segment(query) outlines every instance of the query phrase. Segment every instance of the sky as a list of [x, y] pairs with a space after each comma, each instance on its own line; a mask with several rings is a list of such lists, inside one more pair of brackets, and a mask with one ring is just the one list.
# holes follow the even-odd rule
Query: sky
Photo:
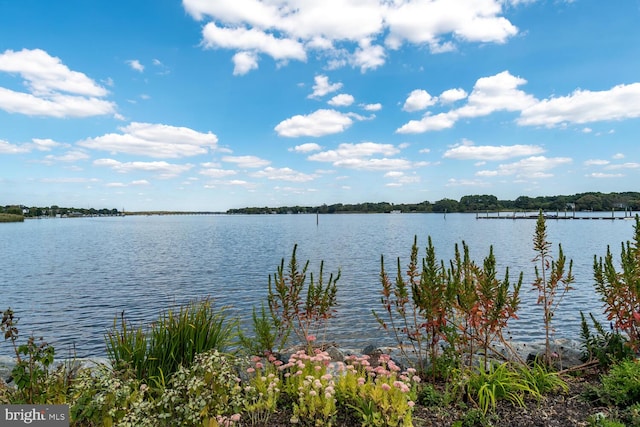
[[309, 206], [371, 202], [416, 203], [488, 193], [502, 199], [573, 194], [590, 191], [609, 192], [640, 191], [640, 0], [165, 0], [0, 0], [0, 205], [52, 206], [128, 210], [220, 211], [251, 206]]

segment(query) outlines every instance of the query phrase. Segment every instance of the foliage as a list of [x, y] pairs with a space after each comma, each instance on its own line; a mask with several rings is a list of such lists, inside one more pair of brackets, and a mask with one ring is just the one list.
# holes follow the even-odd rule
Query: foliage
[[609, 372], [601, 378], [602, 387], [600, 393], [600, 398], [605, 402], [623, 408], [640, 403], [640, 362], [637, 360], [625, 360], [613, 366]]
[[250, 337], [246, 335], [239, 327], [238, 332], [239, 344], [251, 355], [256, 355], [267, 354], [282, 350], [282, 349], [288, 338], [286, 334], [282, 339], [278, 340], [278, 321], [271, 316], [267, 311], [263, 302], [259, 315], [255, 307], [252, 309], [252, 324], [254, 335]]
[[490, 409], [495, 410], [498, 400], [506, 400], [517, 406], [524, 407], [524, 398], [526, 394], [539, 398], [541, 396], [540, 392], [531, 385], [520, 373], [516, 368], [515, 370], [509, 362], [499, 364], [493, 362], [486, 371], [482, 364], [475, 370], [468, 370], [463, 378], [462, 384], [468, 398], [477, 404], [480, 409], [486, 414]]
[[517, 368], [522, 379], [528, 384], [531, 389], [535, 391], [534, 396], [541, 396], [553, 392], [558, 392], [567, 393], [569, 389], [568, 385], [557, 372], [550, 371], [548, 365], [535, 362], [532, 366], [522, 364]]
[[279, 401], [281, 393], [282, 382], [279, 373], [278, 367], [283, 363], [270, 354], [265, 363], [261, 357], [255, 356], [252, 359], [252, 366], [248, 367], [246, 371], [248, 376], [244, 389], [244, 412], [250, 425], [267, 425], [272, 414], [277, 411]]
[[608, 246], [606, 256], [598, 258], [594, 255], [594, 271], [595, 287], [605, 305], [605, 310], [608, 320], [614, 321], [614, 326], [624, 332], [628, 338], [628, 343], [634, 351], [640, 351], [640, 217], [636, 214], [635, 221], [633, 243], [628, 241], [621, 244], [621, 257], [622, 271], [618, 272], [614, 266], [612, 254]]
[[625, 427], [625, 424], [615, 419], [608, 418], [604, 413], [596, 413], [598, 414], [591, 415], [588, 419], [588, 427]]
[[236, 321], [227, 319], [226, 308], [214, 309], [210, 300], [206, 299], [201, 301], [182, 306], [177, 313], [171, 309], [164, 313], [145, 331], [141, 326], [134, 328], [122, 316], [120, 327], [114, 319], [114, 326], [106, 335], [107, 354], [112, 365], [117, 369], [130, 368], [138, 379], [150, 378], [163, 382], [182, 365], [189, 366], [197, 355], [213, 349], [224, 351], [232, 345], [235, 335]]
[[21, 214], [8, 214], [0, 213], [0, 223], [7, 222], [24, 222], [24, 216]]
[[503, 331], [507, 326], [508, 321], [513, 318], [517, 318], [516, 313], [519, 303], [519, 291], [521, 287], [523, 277], [521, 273], [517, 282], [512, 286], [509, 280], [509, 271], [507, 267], [503, 281], [497, 279], [496, 262], [493, 252], [493, 247], [490, 247], [489, 255], [484, 259], [482, 268], [478, 267], [469, 257], [469, 249], [463, 241], [463, 254], [461, 258], [458, 246], [455, 247], [455, 261], [451, 262], [450, 276], [454, 282], [454, 287], [457, 291], [457, 318], [463, 320], [457, 325], [463, 336], [463, 343], [468, 345], [469, 364], [471, 364], [474, 352], [473, 347], [474, 342], [479, 343], [484, 356], [485, 370], [487, 367], [489, 351], [494, 341], [504, 342]]
[[313, 272], [310, 276], [310, 282], [306, 290], [306, 297], [302, 297], [306, 286], [306, 278], [309, 260], [300, 268], [296, 257], [297, 245], [294, 245], [293, 251], [286, 270], [284, 264], [284, 258], [273, 277], [269, 276], [268, 293], [268, 304], [272, 317], [276, 322], [277, 340], [282, 343], [286, 338], [292, 329], [302, 343], [308, 343], [311, 336], [315, 336], [326, 323], [334, 314], [337, 303], [337, 283], [340, 277], [340, 270], [335, 277], [331, 274], [325, 286], [323, 274], [324, 261], [321, 262], [317, 281], [314, 280]]
[[5, 390], [3, 399], [15, 404], [23, 403], [36, 404], [63, 403], [74, 373], [73, 363], [54, 365], [55, 348], [41, 338], [37, 339], [33, 336], [28, 337], [26, 343], [18, 344], [19, 332], [17, 326], [18, 320], [10, 308], [3, 312], [0, 331], [4, 333], [5, 340], [10, 340], [15, 356], [15, 364], [10, 372], [16, 387], [14, 390]]
[[165, 387], [154, 389], [143, 381], [125, 373], [116, 376], [111, 369], [103, 366], [93, 370], [83, 370], [74, 383], [70, 412], [72, 421], [80, 425], [127, 426], [135, 427], [204, 426], [232, 425], [240, 419], [239, 409], [243, 407], [243, 396], [234, 359], [214, 350], [196, 355], [190, 367], [180, 366], [170, 379]]
[[[411, 347], [403, 345], [399, 346], [406, 360], [417, 358], [417, 366], [421, 372], [425, 372], [427, 355], [433, 365], [439, 358], [441, 340], [445, 340], [449, 329], [450, 317], [453, 313], [454, 291], [447, 281], [443, 262], [438, 262], [431, 238], [429, 236], [425, 259], [418, 260], [417, 236], [415, 236], [407, 272], [407, 281], [403, 277], [399, 257], [397, 261], [397, 274], [395, 283], [391, 282], [385, 270], [383, 255], [381, 259], [380, 279], [382, 286], [381, 303], [384, 309], [384, 317], [374, 311], [373, 314], [383, 329], [392, 331], [398, 344], [403, 344], [406, 338]], [[411, 356], [406, 351], [407, 347], [411, 349]]]
[[581, 335], [583, 351], [582, 361], [597, 360], [601, 367], [606, 368], [625, 359], [632, 358], [634, 354], [632, 350], [627, 344], [627, 339], [619, 332], [614, 330], [610, 331], [606, 331], [601, 324], [595, 318], [593, 314], [589, 314], [596, 333], [592, 333], [584, 315], [581, 311]]
[[542, 305], [544, 314], [543, 318], [545, 334], [545, 352], [543, 358], [544, 362], [551, 366], [552, 360], [551, 337], [554, 331], [552, 324], [552, 320], [556, 310], [567, 293], [572, 289], [570, 285], [574, 280], [572, 273], [573, 260], [569, 261], [568, 271], [565, 272], [566, 259], [562, 250], [562, 246], [558, 245], [558, 253], [557, 260], [553, 260], [550, 250], [551, 244], [547, 239], [546, 223], [541, 209], [536, 224], [534, 239], [534, 248], [536, 255], [532, 262], [540, 263], [534, 267], [536, 279], [532, 285], [538, 292], [537, 304]]

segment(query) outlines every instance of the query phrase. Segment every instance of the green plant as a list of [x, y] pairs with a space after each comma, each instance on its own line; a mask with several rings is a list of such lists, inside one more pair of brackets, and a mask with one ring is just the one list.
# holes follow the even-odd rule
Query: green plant
[[547, 239], [546, 223], [541, 209], [538, 216], [533, 242], [536, 255], [532, 262], [540, 263], [534, 267], [536, 279], [532, 285], [538, 292], [538, 304], [543, 306], [543, 315], [545, 335], [545, 351], [543, 359], [548, 365], [552, 365], [551, 337], [554, 331], [552, 321], [555, 311], [566, 294], [572, 289], [570, 285], [574, 280], [572, 273], [573, 260], [569, 261], [568, 271], [565, 272], [566, 259], [561, 245], [558, 245], [558, 253], [557, 260], [553, 260], [550, 249], [551, 244]]
[[166, 311], [145, 331], [141, 326], [134, 328], [122, 316], [119, 328], [116, 319], [112, 329], [107, 332], [106, 339], [107, 353], [111, 364], [117, 369], [131, 369], [138, 379], [155, 379], [162, 382], [177, 370], [181, 365], [188, 366], [198, 354], [214, 349], [225, 352], [234, 342], [237, 320], [227, 318], [226, 308], [214, 309], [210, 300], [206, 299], [180, 307], [177, 313], [173, 310]]
[[[385, 270], [384, 257], [381, 255], [381, 266], [380, 279], [382, 287], [381, 303], [385, 313], [384, 317], [373, 311], [374, 316], [383, 329], [392, 331], [398, 344], [405, 344], [405, 339], [409, 345], [399, 345], [406, 361], [415, 360], [417, 368], [422, 372], [427, 371], [426, 356], [433, 366], [439, 358], [441, 341], [446, 339], [447, 332], [452, 332], [448, 326], [449, 318], [452, 314], [453, 291], [446, 279], [444, 264], [437, 261], [435, 250], [429, 235], [425, 258], [418, 260], [417, 236], [414, 236], [414, 241], [411, 251], [410, 260], [407, 271], [407, 280], [403, 279], [403, 274], [399, 257], [397, 261], [397, 272], [395, 283], [391, 282]], [[434, 381], [437, 372], [431, 371]], [[411, 349], [411, 355], [407, 354], [407, 349]]]
[[[277, 330], [277, 339], [281, 342], [286, 339], [292, 329], [302, 343], [311, 345], [319, 331], [334, 314], [337, 303], [337, 283], [340, 277], [340, 270], [335, 276], [331, 274], [325, 286], [323, 274], [324, 261], [321, 261], [317, 280], [315, 280], [312, 272], [310, 276], [310, 282], [306, 287], [306, 278], [309, 260], [300, 268], [296, 257], [297, 245], [294, 245], [293, 251], [286, 270], [284, 264], [284, 257], [274, 276], [269, 276], [268, 291], [268, 305]], [[305, 298], [302, 293], [307, 286]]]
[[540, 397], [539, 391], [532, 387], [531, 384], [522, 377], [518, 370], [512, 368], [510, 363], [506, 362], [500, 364], [492, 363], [486, 371], [481, 363], [478, 369], [468, 372], [464, 385], [466, 389], [466, 394], [469, 399], [477, 404], [479, 408], [486, 414], [490, 409], [495, 410], [498, 400], [506, 400], [517, 406], [524, 407], [524, 398], [526, 394], [536, 397]]
[[[461, 345], [466, 348], [469, 366], [472, 366], [476, 343], [481, 348], [484, 356], [485, 371], [487, 369], [489, 351], [495, 341], [507, 344], [502, 334], [509, 320], [517, 317], [516, 313], [519, 303], [519, 293], [524, 275], [520, 273], [518, 281], [512, 286], [509, 280], [509, 271], [507, 267], [503, 281], [497, 279], [496, 262], [493, 252], [493, 247], [490, 247], [489, 255], [484, 259], [482, 268], [478, 267], [470, 258], [468, 245], [462, 241], [462, 256], [457, 243], [455, 247], [455, 257], [448, 272], [449, 280], [453, 282], [452, 286], [456, 291], [456, 324], [461, 334]], [[464, 348], [460, 348], [459, 352], [463, 354]], [[511, 347], [504, 345], [507, 349]]]
[[272, 317], [267, 311], [263, 302], [259, 315], [255, 307], [252, 309], [252, 325], [254, 333], [253, 336], [247, 336], [239, 327], [238, 332], [239, 342], [243, 349], [251, 355], [257, 355], [270, 354], [276, 351], [281, 351], [288, 338], [288, 334], [286, 334], [280, 339], [278, 339], [278, 333], [277, 320]]
[[600, 393], [600, 398], [607, 403], [623, 408], [640, 403], [640, 362], [636, 360], [625, 360], [613, 366], [609, 372], [601, 378], [602, 385]]
[[607, 368], [613, 364], [633, 357], [634, 353], [630, 346], [627, 345], [627, 340], [624, 335], [617, 331], [606, 331], [593, 315], [589, 314], [596, 333], [592, 333], [584, 315], [581, 311], [581, 335], [583, 351], [582, 361], [597, 360], [601, 367]]
[[266, 364], [261, 357], [254, 356], [252, 359], [252, 365], [246, 370], [248, 377], [246, 384], [243, 389], [244, 393], [244, 410], [250, 425], [267, 425], [272, 414], [276, 412], [281, 390], [281, 381], [277, 367], [282, 363], [270, 354]]
[[558, 392], [567, 393], [569, 389], [568, 385], [557, 372], [550, 371], [548, 365], [544, 363], [538, 363], [536, 362], [531, 366], [523, 364], [518, 367], [521, 378], [528, 384], [531, 389], [535, 391], [534, 396], [540, 396], [552, 392]]
[[600, 412], [600, 413], [595, 414], [588, 417], [588, 427], [625, 427], [625, 424], [615, 419], [608, 418], [604, 413]]
[[28, 337], [26, 343], [18, 344], [19, 332], [17, 327], [18, 321], [13, 311], [9, 308], [3, 312], [0, 327], [0, 331], [4, 332], [5, 340], [10, 340], [15, 356], [15, 364], [10, 372], [16, 387], [7, 391], [5, 395], [7, 400], [14, 404], [23, 403], [35, 404], [64, 403], [70, 383], [74, 374], [73, 363], [54, 365], [55, 348], [41, 338], [37, 339], [33, 336]]
[[605, 258], [594, 256], [594, 271], [595, 289], [600, 295], [605, 305], [605, 311], [608, 320], [613, 321], [615, 328], [619, 329], [627, 335], [629, 346], [636, 352], [640, 350], [640, 216], [636, 215], [635, 219], [633, 243], [628, 241], [621, 244], [621, 254], [620, 259], [623, 271], [618, 272], [614, 265], [613, 256], [608, 246]]

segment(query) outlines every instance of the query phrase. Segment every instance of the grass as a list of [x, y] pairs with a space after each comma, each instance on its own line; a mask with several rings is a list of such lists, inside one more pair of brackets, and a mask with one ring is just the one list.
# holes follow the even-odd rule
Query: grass
[[12, 214], [0, 213], [0, 223], [5, 222], [24, 222], [24, 216], [15, 214]]

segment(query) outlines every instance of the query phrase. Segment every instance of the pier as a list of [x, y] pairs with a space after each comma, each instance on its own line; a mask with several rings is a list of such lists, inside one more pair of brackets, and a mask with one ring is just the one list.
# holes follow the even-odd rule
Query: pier
[[[545, 220], [630, 220], [634, 219], [636, 214], [630, 211], [613, 211], [609, 214], [604, 212], [597, 213], [584, 211], [584, 212], [567, 211], [551, 213], [544, 211], [543, 216]], [[530, 219], [537, 220], [539, 214], [530, 212], [490, 212], [482, 213], [476, 212], [476, 219], [506, 219], [504, 220]]]

